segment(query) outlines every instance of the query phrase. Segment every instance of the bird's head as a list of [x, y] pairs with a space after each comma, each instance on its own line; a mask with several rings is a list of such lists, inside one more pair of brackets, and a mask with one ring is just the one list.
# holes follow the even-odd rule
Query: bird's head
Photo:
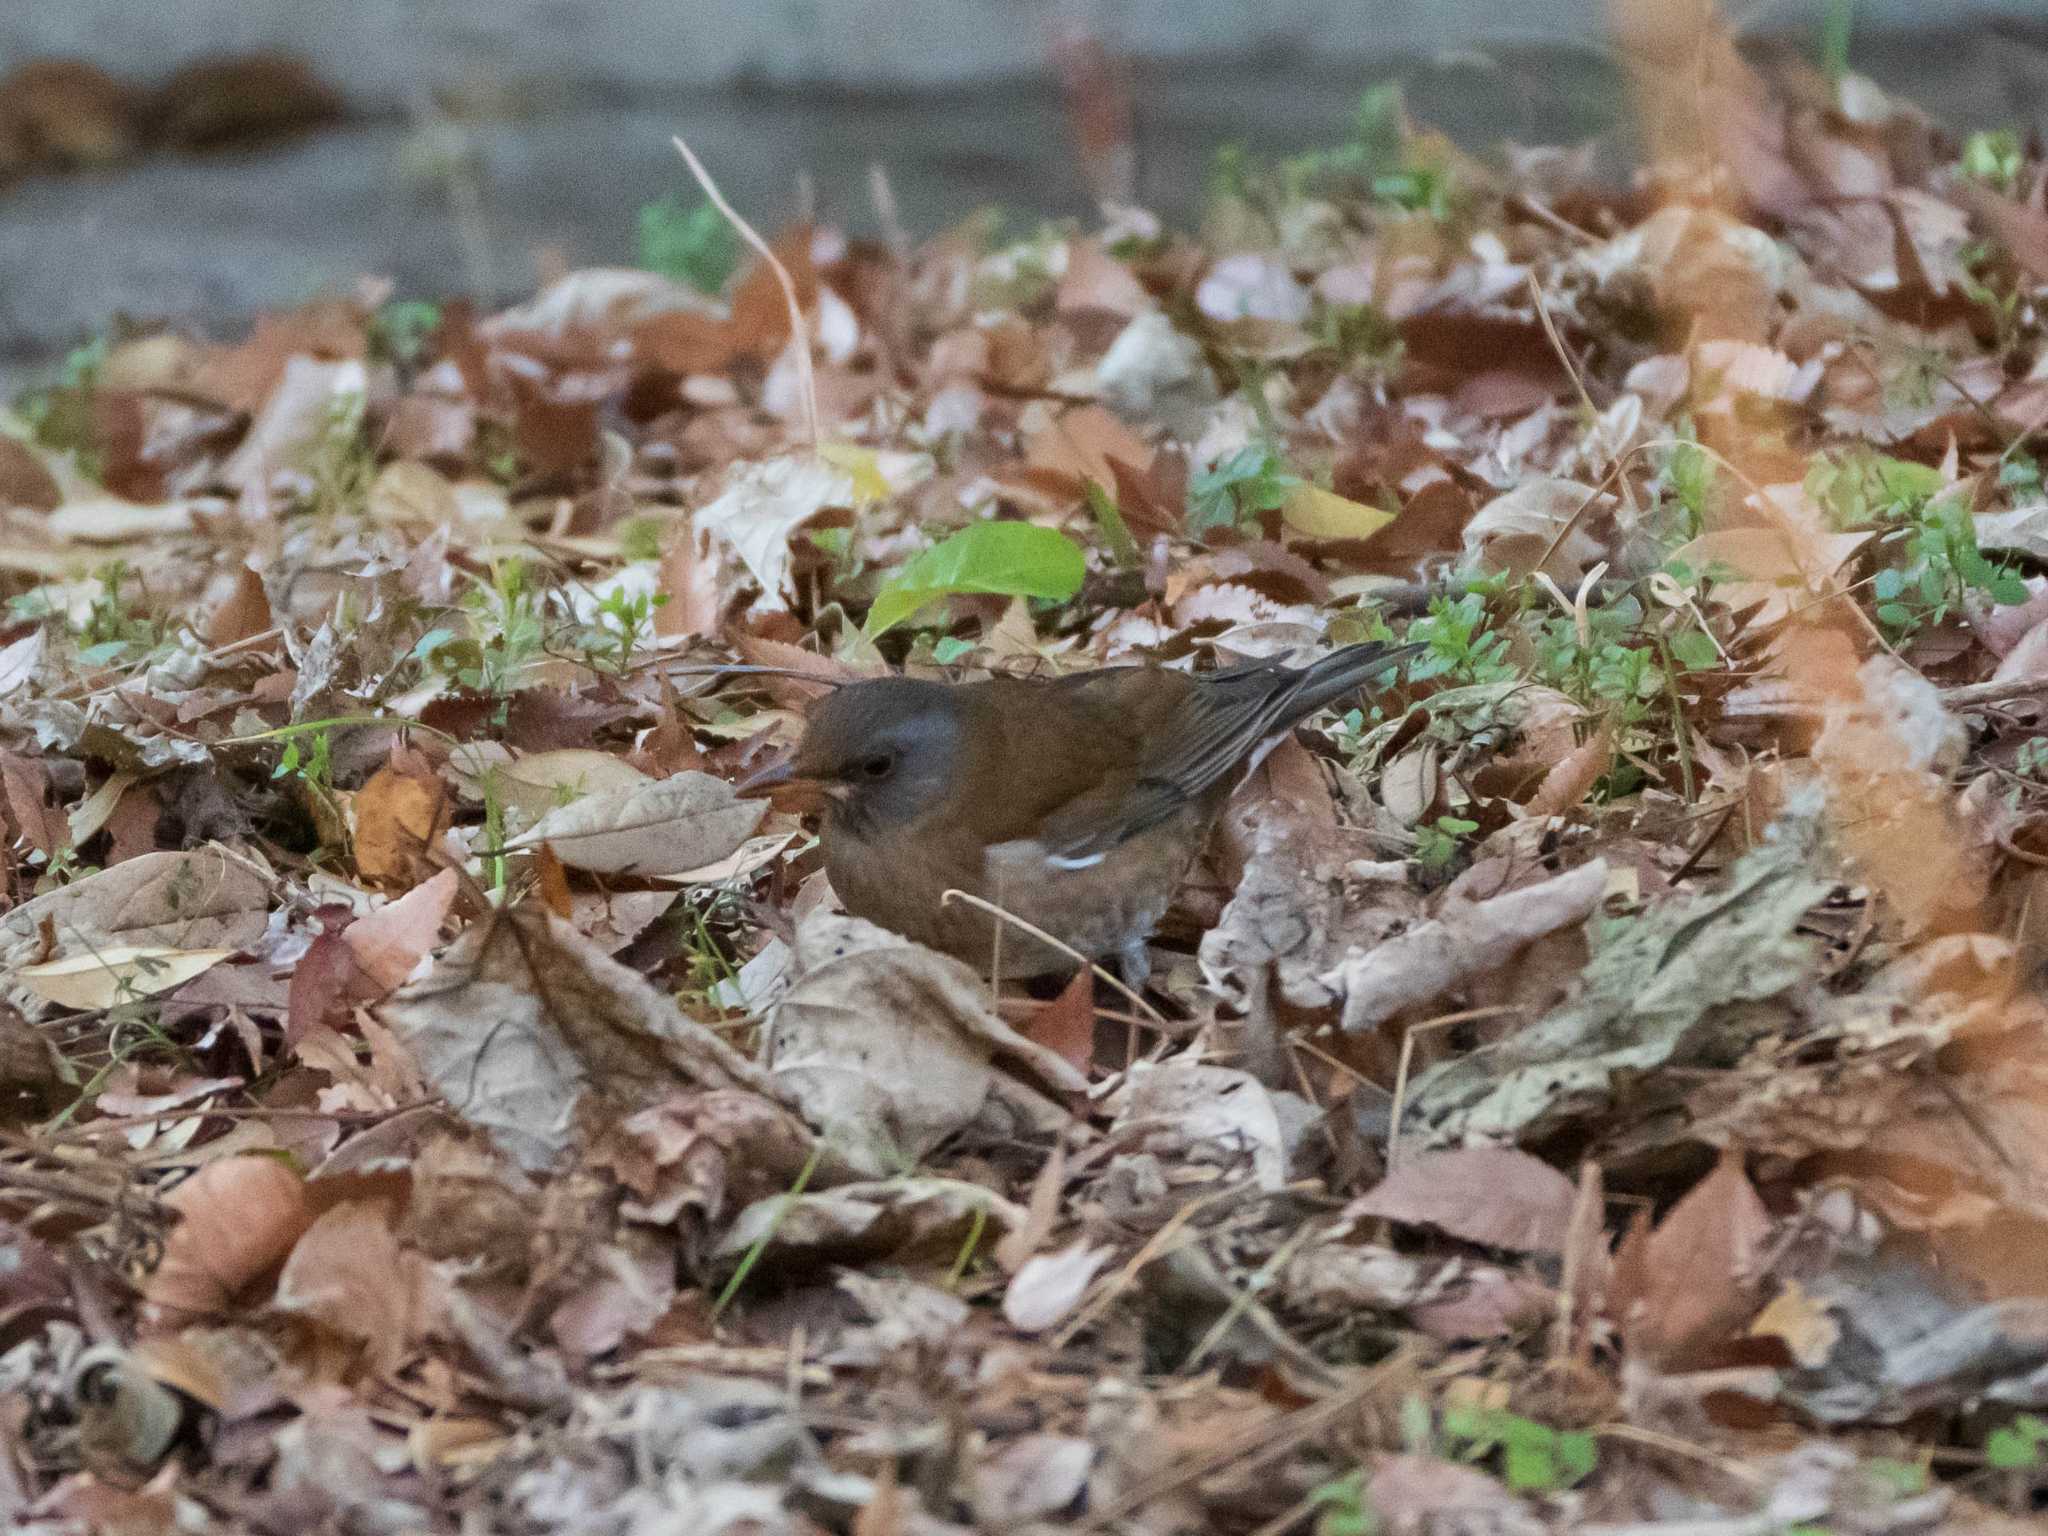
[[815, 703], [807, 715], [804, 735], [794, 755], [749, 777], [740, 786], [742, 793], [786, 783], [814, 784], [830, 798], [834, 818], [873, 829], [904, 825], [948, 796], [962, 763], [962, 706], [955, 690], [941, 683], [907, 678], [887, 678], [841, 686]]

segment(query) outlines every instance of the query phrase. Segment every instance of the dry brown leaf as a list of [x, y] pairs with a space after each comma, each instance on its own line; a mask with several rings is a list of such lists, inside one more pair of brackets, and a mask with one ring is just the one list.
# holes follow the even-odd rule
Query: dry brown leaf
[[31, 447], [14, 437], [0, 431], [0, 509], [17, 508], [46, 513], [55, 510], [63, 500], [63, 493], [57, 482]]
[[1406, 1010], [1432, 1002], [1462, 983], [1505, 965], [1522, 948], [1547, 934], [1584, 922], [1598, 907], [1605, 893], [1607, 866], [1600, 860], [1542, 882], [1478, 902], [1447, 902], [1436, 917], [1365, 952], [1354, 952], [1323, 978], [1343, 1002], [1343, 1027], [1348, 1033], [1371, 1029]]
[[1031, 1046], [994, 1015], [985, 983], [969, 966], [855, 918], [820, 911], [799, 924], [796, 947], [798, 978], [777, 1003], [764, 1039], [764, 1055], [774, 1079], [843, 1160], [859, 1174], [878, 1175], [913, 1166], [936, 1145], [976, 1119], [999, 1085], [992, 1063], [1000, 1041], [1042, 1068], [1048, 1058], [1057, 1065], [1061, 1086], [1085, 1089], [1086, 1079], [1049, 1050]]
[[1524, 808], [1527, 815], [1536, 818], [1563, 815], [1581, 802], [1613, 763], [1611, 726], [1604, 721], [1593, 737], [1575, 749], [1548, 771]]
[[1463, 545], [1467, 558], [1483, 569], [1526, 575], [1541, 571], [1567, 590], [1574, 589], [1591, 565], [1603, 557], [1603, 548], [1587, 527], [1618, 505], [1614, 495], [1574, 481], [1538, 476], [1492, 499], [1474, 513], [1463, 529]]
[[424, 1273], [418, 1257], [402, 1248], [393, 1229], [394, 1213], [389, 1201], [350, 1199], [325, 1210], [296, 1241], [279, 1277], [273, 1307], [282, 1313], [303, 1317], [361, 1346], [370, 1369], [380, 1376], [389, 1373], [416, 1347], [415, 1331], [424, 1323]]
[[497, 913], [477, 924], [442, 955], [431, 972], [378, 1007], [377, 1014], [413, 1052], [423, 1073], [458, 1113], [485, 1129], [515, 1163], [528, 1170], [548, 1169], [570, 1143], [586, 1098], [601, 1100], [616, 1114], [629, 1113], [682, 1081], [714, 1088], [745, 1086], [778, 1098], [766, 1077], [707, 1029], [682, 1015], [669, 995], [612, 959], [562, 921], [536, 909]]
[[341, 935], [364, 975], [374, 983], [380, 995], [404, 983], [439, 940], [439, 934], [460, 888], [456, 870], [443, 870], [405, 894], [349, 924]]
[[1343, 1218], [1375, 1218], [1430, 1226], [1466, 1241], [1517, 1252], [1556, 1254], [1564, 1252], [1577, 1193], [1573, 1183], [1551, 1166], [1517, 1149], [1475, 1147], [1409, 1156], [1372, 1189], [1345, 1208]]
[[166, 1197], [165, 1203], [181, 1217], [166, 1238], [161, 1258], [142, 1286], [144, 1299], [160, 1315], [173, 1322], [225, 1310], [241, 1291], [285, 1259], [312, 1219], [301, 1179], [274, 1158], [234, 1156], [208, 1163]]
[[1632, 1351], [1661, 1366], [1677, 1366], [1693, 1353], [1719, 1343], [1753, 1315], [1764, 1245], [1770, 1230], [1769, 1216], [1746, 1176], [1740, 1154], [1724, 1153], [1715, 1169], [1682, 1198], [1650, 1233], [1632, 1233], [1617, 1258], [1610, 1304]]
[[448, 789], [437, 773], [386, 764], [378, 769], [352, 799], [356, 871], [364, 882], [372, 885], [409, 887], [420, 880], [449, 823], [452, 811]]

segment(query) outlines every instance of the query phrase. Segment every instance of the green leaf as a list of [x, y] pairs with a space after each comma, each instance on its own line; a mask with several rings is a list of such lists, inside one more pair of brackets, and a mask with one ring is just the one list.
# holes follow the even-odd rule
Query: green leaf
[[1905, 589], [1906, 579], [1904, 572], [1896, 568], [1886, 568], [1878, 572], [1873, 582], [1873, 594], [1881, 601], [1892, 601], [1901, 596]]
[[1074, 596], [1085, 578], [1085, 557], [1079, 546], [1057, 531], [1022, 522], [985, 522], [968, 527], [911, 559], [884, 584], [868, 614], [864, 632], [872, 639], [907, 619], [930, 602], [953, 594], [980, 593], [1063, 600]]
[[2008, 1425], [1994, 1432], [1987, 1438], [1985, 1450], [1988, 1465], [2001, 1470], [2030, 1470], [2042, 1466], [2044, 1443], [2048, 1443], [2048, 1420], [2036, 1415], [2022, 1413]]
[[640, 209], [638, 230], [641, 266], [687, 284], [709, 295], [717, 296], [741, 260], [739, 238], [708, 198], [691, 207], [671, 195]]
[[1876, 615], [1880, 622], [1895, 628], [1905, 628], [1912, 623], [1912, 613], [1905, 605], [1896, 603], [1888, 603], [1877, 606]]
[[1701, 630], [1695, 629], [1681, 633], [1672, 639], [1670, 647], [1673, 658], [1687, 671], [1713, 668], [1720, 660], [1720, 655], [1711, 637]]

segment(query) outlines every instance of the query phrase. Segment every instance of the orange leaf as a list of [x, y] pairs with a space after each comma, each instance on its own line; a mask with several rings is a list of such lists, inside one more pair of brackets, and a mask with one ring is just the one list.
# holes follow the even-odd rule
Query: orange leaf
[[369, 884], [408, 886], [415, 882], [425, 851], [436, 843], [449, 822], [450, 806], [446, 787], [437, 775], [415, 771], [407, 772], [388, 765], [380, 768], [354, 797], [355, 854], [358, 874]]
[[280, 1162], [269, 1157], [242, 1156], [211, 1163], [167, 1195], [165, 1203], [182, 1218], [166, 1237], [161, 1261], [143, 1285], [144, 1298], [155, 1308], [172, 1315], [219, 1312], [244, 1288], [284, 1259], [312, 1219], [301, 1180]]

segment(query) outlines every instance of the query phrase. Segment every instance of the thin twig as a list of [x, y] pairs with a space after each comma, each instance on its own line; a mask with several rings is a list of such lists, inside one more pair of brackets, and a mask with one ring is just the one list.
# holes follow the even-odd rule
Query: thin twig
[[1035, 938], [1084, 966], [1130, 1001], [1162, 1032], [1170, 1035], [1175, 1033], [1170, 1023], [1140, 994], [1117, 977], [1070, 946], [1055, 938], [1045, 931], [990, 901], [960, 889], [950, 888], [941, 894], [941, 904], [946, 905], [958, 900], [977, 908]]
[[[1542, 329], [1571, 381], [1588, 416], [1597, 422], [1601, 413], [1591, 397], [1579, 367], [1566, 345], [1550, 313], [1547, 301], [1533, 272], [1527, 276], [1527, 284]], [[1641, 510], [1636, 501], [1632, 487], [1624, 475], [1619, 482], [1620, 489], [1632, 515], [1640, 518]]]
[[762, 236], [730, 206], [696, 155], [679, 135], [671, 140], [709, 200], [762, 259], [768, 264], [782, 291], [789, 313], [793, 341], [796, 347], [800, 389], [808, 438], [814, 454], [822, 445], [818, 399], [811, 352], [810, 335], [796, 288], [789, 271]]
[[1385, 1162], [1389, 1174], [1396, 1168], [1399, 1158], [1399, 1139], [1414, 1041], [1420, 1033], [1455, 1024], [1520, 1011], [1516, 1005], [1495, 1005], [1464, 1010], [1423, 1021], [1408, 1028], [1404, 1033], [1390, 1109]]

